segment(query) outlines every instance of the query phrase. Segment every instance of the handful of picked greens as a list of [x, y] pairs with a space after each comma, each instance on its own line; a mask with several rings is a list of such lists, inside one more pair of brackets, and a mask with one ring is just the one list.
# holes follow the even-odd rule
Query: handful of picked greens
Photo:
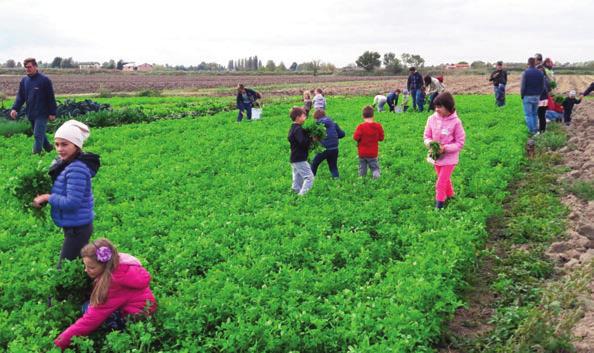
[[50, 192], [52, 186], [52, 182], [46, 166], [45, 167], [41, 161], [35, 167], [18, 176], [14, 176], [9, 179], [8, 190], [18, 201], [24, 211], [31, 211], [36, 218], [45, 218], [46, 214], [42, 208], [37, 208], [33, 207], [32, 202], [35, 197], [41, 194], [45, 194]]
[[440, 142], [432, 141], [429, 144], [429, 149], [427, 159], [432, 164], [442, 156], [441, 149], [441, 145], [438, 143]]
[[309, 120], [303, 125], [303, 129], [312, 141], [310, 145], [310, 150], [315, 150], [321, 147], [320, 141], [326, 138], [326, 129], [323, 124], [319, 124], [312, 120]]

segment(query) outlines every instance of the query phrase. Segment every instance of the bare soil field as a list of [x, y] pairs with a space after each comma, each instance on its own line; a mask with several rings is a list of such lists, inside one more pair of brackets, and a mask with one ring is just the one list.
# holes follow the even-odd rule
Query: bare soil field
[[[233, 90], [239, 82], [256, 88], [267, 96], [298, 95], [304, 90], [320, 87], [329, 95], [370, 95], [387, 92], [396, 88], [404, 88], [406, 84], [406, 76], [366, 76], [362, 77], [348, 76], [274, 75], [154, 75], [128, 74], [97, 74], [95, 75], [50, 75], [57, 94], [94, 94], [103, 90], [113, 92], [133, 92], [146, 89], [163, 90], [167, 94], [206, 96], [223, 96], [233, 94]], [[488, 81], [488, 75], [445, 75], [445, 83], [448, 89], [455, 94], [490, 94], [493, 88]], [[558, 92], [565, 92], [571, 89], [582, 92], [594, 79], [594, 75], [557, 75]], [[10, 96], [17, 91], [19, 82], [22, 76], [14, 75], [0, 75], [0, 91]], [[518, 94], [520, 87], [520, 76], [516, 74], [509, 76], [507, 93]]]

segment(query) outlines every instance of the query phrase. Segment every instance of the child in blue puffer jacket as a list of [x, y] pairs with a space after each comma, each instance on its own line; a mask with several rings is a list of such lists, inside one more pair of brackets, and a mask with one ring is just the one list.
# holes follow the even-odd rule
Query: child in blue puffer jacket
[[327, 160], [329, 168], [333, 178], [339, 178], [339, 173], [337, 164], [339, 140], [345, 136], [345, 132], [339, 127], [339, 125], [326, 115], [325, 111], [320, 109], [315, 111], [314, 118], [317, 124], [322, 124], [325, 126], [327, 135], [320, 143], [325, 147], [324, 151], [317, 154], [312, 161], [311, 168], [315, 177], [318, 168], [322, 161]]
[[80, 257], [80, 251], [88, 242], [93, 231], [94, 203], [91, 182], [91, 178], [95, 176], [100, 166], [100, 157], [95, 154], [82, 152], [83, 143], [88, 137], [90, 133], [88, 126], [75, 120], [68, 120], [55, 132], [55, 146], [59, 156], [52, 163], [49, 173], [54, 183], [50, 193], [37, 196], [33, 201], [34, 206], [39, 208], [48, 202], [51, 206], [51, 216], [56, 225], [63, 228], [65, 238], [62, 246], [58, 268], [61, 268], [61, 264], [64, 259], [71, 260]]

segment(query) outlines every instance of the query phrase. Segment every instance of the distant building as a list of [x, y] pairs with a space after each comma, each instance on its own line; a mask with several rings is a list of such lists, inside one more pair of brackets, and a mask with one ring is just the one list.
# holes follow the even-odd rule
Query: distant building
[[143, 64], [137, 66], [136, 69], [138, 71], [143, 71], [145, 72], [154, 70], [153, 69], [153, 65], [147, 63], [143, 63]]
[[79, 69], [82, 70], [96, 70], [101, 68], [101, 64], [97, 62], [81, 62], [83, 63], [79, 63]]
[[132, 63], [127, 63], [123, 65], [123, 71], [136, 71], [137, 68], [134, 62], [130, 62]]
[[469, 69], [470, 67], [471, 66], [467, 63], [462, 63], [458, 64], [446, 64], [445, 69], [450, 70]]

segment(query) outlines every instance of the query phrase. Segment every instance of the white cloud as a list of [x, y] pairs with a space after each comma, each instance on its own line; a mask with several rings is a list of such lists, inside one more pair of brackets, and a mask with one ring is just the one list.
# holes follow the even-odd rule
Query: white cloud
[[594, 3], [566, 0], [560, 7], [558, 1], [513, 1], [409, 0], [401, 1], [303, 0], [299, 1], [267, 0], [254, 2], [234, 0], [201, 2], [170, 0], [166, 2], [130, 0], [106, 0], [99, 2], [67, 0], [41, 1], [0, 0], [0, 61], [12, 58], [19, 60], [27, 56], [34, 56], [48, 62], [55, 56], [73, 56], [77, 61], [120, 59], [133, 61], [191, 65], [204, 61], [215, 61], [225, 65], [229, 59], [258, 55], [264, 61], [270, 59], [287, 64], [310, 60], [315, 58], [341, 65], [353, 62], [364, 50], [375, 50], [381, 52], [418, 53], [431, 63], [483, 60], [523, 61], [537, 50], [560, 61], [583, 61], [593, 59], [594, 43], [590, 38], [591, 16], [594, 11]]

